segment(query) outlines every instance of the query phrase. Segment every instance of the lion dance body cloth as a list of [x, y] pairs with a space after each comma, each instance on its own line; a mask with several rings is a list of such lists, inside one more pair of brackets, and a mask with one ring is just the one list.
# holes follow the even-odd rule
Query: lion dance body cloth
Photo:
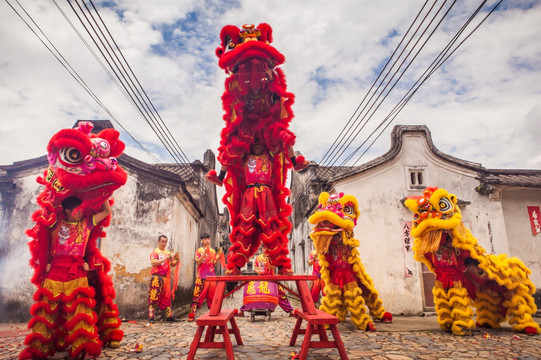
[[472, 306], [476, 308], [476, 320], [478, 326], [497, 328], [507, 319], [513, 330], [533, 334], [540, 334], [540, 326], [533, 321], [532, 316], [537, 310], [533, 297], [536, 289], [528, 277], [531, 272], [517, 257], [508, 257], [504, 254], [497, 255], [489, 254], [480, 246], [469, 230], [463, 225], [461, 212], [458, 206], [456, 196], [436, 187], [427, 187], [421, 196], [414, 196], [406, 198], [405, 205], [414, 213], [411, 234], [414, 238], [414, 256], [416, 260], [424, 263], [436, 276], [436, 282], [433, 291], [435, 306], [439, 324], [442, 330], [451, 332], [456, 335], [467, 335], [474, 326]]
[[[113, 129], [105, 129], [97, 135], [91, 134], [93, 126], [91, 122], [80, 122], [78, 129], [63, 129], [52, 137], [47, 147], [50, 166], [37, 181], [46, 187], [36, 198], [40, 208], [32, 215], [35, 226], [27, 231], [31, 256], [30, 264], [34, 271], [32, 282], [38, 289], [34, 296], [35, 303], [30, 310], [32, 317], [28, 325], [33, 331], [24, 339], [27, 346], [20, 355], [19, 359], [34, 358], [45, 358], [51, 356], [58, 350], [69, 348], [69, 357], [75, 358], [85, 353], [95, 357], [100, 354], [102, 345], [117, 346], [123, 337], [117, 306], [113, 301], [115, 296], [112, 280], [109, 275], [110, 263], [101, 253], [97, 246], [97, 238], [106, 236], [102, 228], [109, 225], [110, 215], [95, 225], [93, 214], [97, 213], [113, 192], [126, 182], [127, 174], [119, 167], [116, 158], [124, 151], [124, 143], [118, 139], [119, 133]], [[61, 204], [67, 197], [76, 197], [82, 202], [76, 209], [83, 212], [83, 220], [75, 223], [66, 222]], [[83, 264], [88, 264], [89, 272], [84, 269]]]
[[[220, 33], [221, 46], [216, 49], [220, 67], [229, 75], [225, 82], [225, 91], [222, 97], [225, 126], [222, 131], [218, 159], [227, 172], [223, 181], [225, 188], [224, 202], [227, 206], [231, 216], [232, 232], [230, 236], [232, 243], [228, 257], [228, 270], [240, 268], [255, 254], [261, 243], [267, 248], [272, 264], [280, 268], [291, 269], [287, 235], [291, 229], [291, 224], [287, 218], [291, 212], [291, 206], [285, 202], [290, 192], [286, 185], [287, 170], [295, 165], [287, 152], [295, 144], [295, 136], [289, 129], [289, 124], [293, 117], [291, 107], [294, 101], [294, 94], [287, 92], [284, 73], [278, 66], [285, 61], [284, 56], [272, 46], [272, 28], [265, 23], [257, 25], [244, 25], [241, 29], [231, 25], [225, 26]], [[256, 141], [265, 148], [264, 155], [255, 156], [249, 152]], [[298, 155], [297, 162], [304, 162], [304, 158]]]
[[[392, 315], [384, 310], [383, 304], [371, 279], [366, 273], [357, 249], [360, 244], [354, 237], [353, 229], [356, 225], [360, 213], [356, 199], [353, 195], [331, 194], [324, 192], [319, 195], [319, 203], [316, 211], [307, 221], [315, 225], [310, 235], [319, 258], [321, 276], [325, 284], [320, 310], [336, 316], [341, 322], [345, 321], [349, 311], [351, 320], [360, 330], [376, 331], [370, 315], [375, 319], [385, 322], [392, 322]], [[365, 305], [369, 308], [369, 315], [366, 311]]]

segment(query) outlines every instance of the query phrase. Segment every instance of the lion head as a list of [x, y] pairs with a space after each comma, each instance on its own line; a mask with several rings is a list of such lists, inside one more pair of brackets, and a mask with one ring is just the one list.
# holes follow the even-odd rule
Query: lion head
[[331, 240], [338, 234], [344, 243], [353, 238], [353, 229], [356, 225], [360, 212], [358, 206], [357, 199], [351, 195], [344, 195], [344, 193], [330, 194], [326, 192], [322, 192], [319, 197], [317, 211], [308, 218], [308, 222], [315, 225], [310, 235], [314, 243], [317, 254], [323, 254], [327, 253]]
[[119, 166], [116, 158], [121, 155], [125, 147], [124, 143], [118, 139], [120, 134], [114, 129], [104, 129], [97, 135], [90, 133], [94, 125], [90, 122], [80, 122], [77, 129], [63, 129], [56, 133], [50, 140], [47, 148], [48, 152], [49, 167], [46, 173], [45, 180], [55, 192], [53, 199], [58, 203], [68, 196], [75, 196], [81, 199], [84, 205], [97, 206], [102, 204], [104, 200], [110, 197], [114, 191], [126, 183], [128, 174]]

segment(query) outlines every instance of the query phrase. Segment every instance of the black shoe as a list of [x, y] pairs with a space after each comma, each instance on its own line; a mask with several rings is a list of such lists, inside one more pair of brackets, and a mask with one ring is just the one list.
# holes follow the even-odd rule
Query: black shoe
[[154, 318], [150, 318], [152, 319], [149, 319], [149, 323], [151, 324], [154, 324], [155, 323], [155, 319]]
[[167, 316], [166, 321], [173, 322], [180, 322], [180, 319], [179, 319], [174, 316], [170, 316], [172, 317], [168, 317]]

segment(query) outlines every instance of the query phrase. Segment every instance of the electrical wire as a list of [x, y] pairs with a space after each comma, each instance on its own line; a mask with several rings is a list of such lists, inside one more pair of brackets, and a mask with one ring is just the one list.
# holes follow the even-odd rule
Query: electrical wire
[[16, 0], [15, 1], [37, 30], [35, 30], [32, 26], [8, 0], [5, 0], [6, 2], [16, 14], [45, 47], [68, 72], [74, 79], [96, 102], [111, 118], [116, 123], [123, 129], [134, 142], [154, 160], [159, 162], [159, 160], [142, 145], [120, 122], [104, 104], [99, 98], [91, 89], [77, 72], [55, 46], [32, 17], [20, 3]]
[[497, 8], [503, 0], [500, 0], [469, 34], [451, 51], [452, 46], [458, 41], [458, 39], [469, 25], [482, 8], [486, 2], [485, 0], [476, 10], [442, 51], [430, 66], [402, 98], [389, 114], [380, 124], [356, 150], [356, 153], [376, 131], [380, 127], [387, 122], [385, 126], [378, 135], [359, 157], [357, 159], [352, 166], [352, 169], [394, 120], [424, 82], [447, 61], [452, 54], [472, 35]]
[[[379, 134], [355, 162], [352, 166], [348, 167], [349, 171], [340, 174], [341, 178], [348, 175], [355, 170], [354, 167], [361, 158], [370, 148], [392, 122], [403, 108], [424, 82], [438, 69], [444, 64], [449, 58], [481, 25], [496, 9], [503, 0], [499, 1], [479, 24], [452, 50], [452, 47], [458, 40], [460, 36], [479, 12], [485, 4], [487, 0], [484, 0], [478, 7], [448, 44], [445, 47], [423, 74], [403, 97], [386, 118], [376, 128], [362, 144], [338, 166], [341, 166], [351, 159], [354, 154], [373, 136], [378, 129], [386, 123], [385, 127], [381, 130]], [[296, 205], [294, 211], [298, 211], [300, 205]], [[308, 186], [309, 181], [306, 181], [304, 187]], [[317, 177], [316, 171], [312, 174]], [[449, 9], [444, 17], [448, 15]], [[306, 189], [302, 189], [304, 194]], [[412, 61], [415, 59], [416, 55]]]
[[[421, 21], [417, 26], [416, 30], [412, 33], [407, 41], [408, 35], [423, 12], [427, 4], [427, 1], [419, 11], [390, 58], [387, 63], [389, 63], [394, 55], [398, 52], [402, 44], [406, 41], [406, 44], [394, 61], [393, 65], [389, 68], [372, 96], [370, 97], [369, 102], [373, 99], [374, 95], [385, 81], [399, 60], [402, 61], [386, 85], [373, 102], [372, 106], [378, 101], [392, 80], [396, 75], [417, 45], [445, 4], [446, 1], [442, 4], [430, 21], [424, 28], [414, 45], [407, 54], [405, 58], [401, 59], [403, 54], [420, 30], [436, 4], [438, 0], [435, 0], [434, 2]], [[303, 194], [314, 177], [325, 180], [334, 170], [332, 166], [335, 164], [338, 159], [335, 155], [332, 161], [327, 164], [324, 163], [305, 180]], [[360, 131], [358, 127], [366, 117], [366, 113], [359, 123], [358, 120], [362, 113], [362, 111], [356, 117], [355, 122], [357, 125], [353, 131], [357, 131], [357, 133], [353, 139], [357, 136]], [[374, 82], [369, 91], [370, 92], [379, 79], [385, 72], [386, 65], [382, 70]], [[378, 108], [396, 85], [397, 81], [395, 83], [387, 93], [376, 109]], [[293, 210], [294, 214], [301, 206], [301, 204], [297, 203]], [[346, 142], [351, 139], [351, 133], [346, 141]], [[407, 69], [407, 68], [402, 73], [399, 80]], [[363, 109], [364, 110], [368, 104], [366, 104]], [[446, 15], [445, 15], [439, 23], [440, 23]], [[366, 95], [362, 100], [366, 99]], [[411, 63], [415, 58], [409, 62]], [[347, 146], [351, 143], [352, 139]]]
[[[122, 63], [117, 55], [117, 51], [122, 54], [122, 51], [117, 47], [116, 52], [106, 37], [105, 32], [109, 34], [112, 41], [116, 44], [103, 20], [100, 15], [99, 17], [103, 23], [99, 24], [83, 1], [85, 11], [80, 4], [75, 0], [79, 13], [69, 0], [68, 2], [73, 11], [101, 54], [103, 58], [107, 63], [118, 81], [124, 91], [123, 93], [128, 95], [128, 99], [137, 109], [139, 113], [146, 121], [162, 143], [179, 167], [182, 174], [183, 178], [190, 178], [189, 172], [196, 178], [195, 170], [189, 165], [189, 161], [168, 129], [164, 129], [165, 125], [162, 120], [163, 125], [159, 123], [156, 116], [157, 112], [150, 110], [155, 108], [149, 98], [146, 99], [141, 96], [144, 91], [138, 80], [139, 88], [131, 77], [138, 79], [132, 70], [130, 74], [126, 72], [126, 68]], [[94, 7], [95, 12], [99, 14], [98, 10]], [[188, 164], [188, 166], [183, 166], [183, 162]], [[130, 70], [129, 64], [124, 60]], [[102, 26], [106, 28], [104, 32]], [[125, 56], [121, 56], [125, 60]]]
[[[345, 144], [351, 137], [352, 133], [349, 134], [346, 140], [342, 143], [342, 140], [344, 132], [349, 125], [347, 132], [349, 133], [372, 99], [375, 94], [385, 81], [390, 72], [394, 67], [407, 47], [414, 37], [428, 16], [430, 12], [435, 5], [437, 0], [433, 4], [409, 40], [405, 45], [403, 50], [394, 61], [391, 67], [387, 71], [385, 75], [368, 100], [368, 103], [364, 105], [363, 109], [355, 117], [355, 115], [361, 107], [377, 83], [380, 78], [384, 73], [391, 61], [393, 59], [410, 32], [417, 20], [421, 15], [429, 0], [426, 0], [422, 7], [405, 33], [399, 43], [374, 81], [371, 86], [351, 117], [335, 140], [331, 148], [337, 143], [342, 145], [337, 145], [331, 153], [336, 154], [327, 162], [327, 155], [330, 151], [325, 154], [320, 162], [321, 165], [331, 164], [336, 157], [338, 152], [344, 148]], [[357, 127], [353, 130], [354, 132]]]

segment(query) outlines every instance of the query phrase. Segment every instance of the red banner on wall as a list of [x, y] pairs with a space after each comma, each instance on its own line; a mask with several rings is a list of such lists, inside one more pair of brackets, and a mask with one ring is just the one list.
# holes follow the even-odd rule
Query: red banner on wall
[[540, 233], [541, 233], [541, 216], [540, 207], [538, 206], [528, 206], [527, 208], [531, 225], [533, 235], [535, 236]]

